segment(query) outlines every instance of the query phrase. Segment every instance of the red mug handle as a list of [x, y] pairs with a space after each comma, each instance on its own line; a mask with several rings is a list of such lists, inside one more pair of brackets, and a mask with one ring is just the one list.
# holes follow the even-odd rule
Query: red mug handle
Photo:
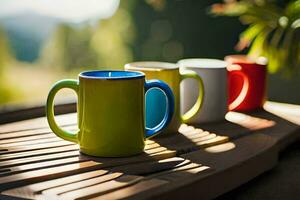
[[230, 76], [235, 75], [241, 76], [243, 80], [243, 85], [241, 90], [240, 93], [235, 100], [230, 103], [228, 107], [229, 109], [229, 111], [236, 109], [244, 100], [246, 97], [249, 90], [249, 80], [245, 73], [241, 71], [241, 66], [235, 64], [228, 67], [228, 69]]

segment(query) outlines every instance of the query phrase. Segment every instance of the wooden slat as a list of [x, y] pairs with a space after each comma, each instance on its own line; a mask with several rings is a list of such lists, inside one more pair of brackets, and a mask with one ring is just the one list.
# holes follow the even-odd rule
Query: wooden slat
[[39, 169], [52, 167], [70, 164], [75, 163], [83, 162], [84, 161], [88, 161], [88, 159], [81, 158], [77, 157], [72, 157], [68, 158], [59, 159], [43, 161], [40, 162], [28, 164], [24, 164], [20, 166], [11, 167], [3, 168], [0, 169], [5, 171], [2, 173], [0, 173], [0, 177], [3, 176], [14, 175], [12, 174], [22, 173], [33, 170], [37, 170]]
[[138, 195], [139, 193], [139, 197], [136, 199], [143, 199], [145, 198], [144, 194], [148, 192], [148, 190], [153, 189], [155, 189], [166, 185], [169, 182], [157, 179], [149, 179], [151, 180], [147, 180], [139, 182], [138, 183], [128, 187], [111, 192], [104, 195], [98, 196], [90, 199], [96, 200], [100, 200], [103, 199], [107, 200], [124, 199], [131, 197], [134, 195]]
[[[46, 134], [51, 134], [52, 136], [52, 132], [49, 127], [45, 128], [29, 130], [21, 130], [5, 133], [0, 133], [0, 139], [8, 139], [24, 137], [29, 136], [41, 135]], [[77, 129], [77, 125], [66, 125], [61, 127], [65, 128], [64, 129], [72, 131]]]
[[230, 139], [226, 136], [220, 136], [213, 133], [210, 133], [201, 129], [195, 128], [192, 126], [182, 125], [180, 129], [181, 134], [177, 134], [172, 136], [156, 138], [153, 139], [154, 141], [162, 146], [166, 147], [168, 149], [177, 151], [179, 155], [183, 152], [186, 152], [195, 149], [203, 148], [207, 146], [215, 145], [216, 144], [223, 143], [229, 140]]
[[4, 194], [16, 196], [23, 198], [35, 199], [41, 196], [43, 190], [49, 189], [61, 186], [64, 186], [65, 184], [76, 183], [82, 181], [87, 180], [91, 178], [98, 177], [106, 174], [109, 172], [106, 170], [97, 170], [90, 172], [80, 173], [76, 175], [69, 176], [62, 178], [47, 181], [39, 183], [29, 185], [24, 187], [20, 187], [16, 189], [8, 190], [3, 193]]
[[104, 194], [123, 188], [133, 185], [139, 182], [144, 177], [138, 176], [129, 175], [125, 175], [118, 178], [104, 183], [91, 186], [64, 193], [58, 196], [62, 199], [75, 199], [90, 198], [98, 196]]
[[271, 102], [266, 102], [264, 106], [264, 108], [266, 111], [271, 113], [295, 124], [300, 125], [300, 105], [295, 105], [283, 103]]
[[3, 148], [1, 152], [0, 150], [0, 155], [14, 154], [17, 153], [28, 152], [38, 150], [48, 149], [53, 148], [61, 147], [73, 145], [74, 147], [74, 143], [72, 143], [62, 140], [60, 140], [56, 142], [47, 143], [47, 145], [43, 144], [38, 144], [23, 146], [18, 146], [6, 148], [5, 149]]
[[95, 169], [95, 167], [99, 166], [99, 164], [95, 162], [91, 161], [86, 161], [88, 162], [85, 162], [73, 164], [62, 166], [37, 170], [36, 170], [32, 172], [26, 172], [21, 174], [17, 174], [3, 177], [0, 180], [0, 189], [3, 190], [8, 188], [15, 187], [20, 185], [29, 184], [29, 183], [43, 180], [48, 179], [52, 176], [53, 177], [58, 177], [60, 176], [72, 174], [89, 170]]
[[201, 176], [206, 176], [215, 172], [215, 170], [210, 167], [206, 166], [203, 166], [199, 164], [193, 163], [192, 163], [187, 166], [183, 167], [179, 169], [174, 170], [170, 170], [169, 172], [158, 174], [159, 175], [154, 174], [155, 177], [161, 180], [165, 180], [169, 182], [176, 182], [181, 181], [185, 179], [191, 178], [196, 174], [197, 174], [199, 178], [200, 175], [198, 174], [201, 174]]
[[68, 184], [64, 184], [63, 186], [57, 187], [52, 188], [48, 189], [42, 191], [42, 194], [47, 195], [58, 195], [63, 194], [67, 195], [67, 193], [71, 193], [87, 187], [90, 187], [95, 185], [99, 185], [105, 182], [110, 181], [114, 179], [116, 179], [122, 176], [123, 174], [124, 173], [117, 172], [115, 173], [110, 173], [105, 175], [92, 178], [82, 181], [74, 183]]
[[23, 142], [39, 140], [44, 139], [49, 139], [56, 138], [57, 140], [57, 137], [52, 134], [45, 134], [41, 135], [37, 135], [25, 137], [16, 138], [8, 139], [1, 139], [0, 142], [1, 147], [2, 145], [4, 146], [8, 144], [14, 144], [18, 142]]
[[136, 163], [130, 164], [123, 166], [114, 167], [110, 168], [111, 171], [116, 172], [121, 172], [125, 174], [143, 175], [147, 175], [155, 173], [158, 173], [162, 171], [168, 171], [166, 170], [176, 169], [183, 166], [187, 165], [191, 163], [190, 161], [179, 157], [174, 157], [170, 158], [156, 161], [150, 161], [146, 163]]
[[4, 139], [18, 138], [21, 137], [32, 136], [36, 135], [51, 134], [52, 132], [48, 127], [46, 128], [32, 130], [18, 131], [17, 131], [6, 133], [2, 133], [0, 134], [0, 138], [1, 140]]
[[[61, 141], [61, 139], [57, 137], [53, 137], [51, 138], [41, 139], [39, 140], [25, 141], [20, 142], [12, 143], [1, 145], [3, 149], [4, 148], [8, 148], [22, 146], [32, 145], [44, 143], [44, 145], [48, 145], [46, 144], [49, 143], [54, 142]], [[66, 141], [64, 141], [67, 143], [70, 143]]]
[[[42, 118], [38, 118], [32, 119], [16, 122], [0, 125], [0, 133], [8, 133], [18, 131], [32, 130], [48, 128], [48, 124], [46, 118], [44, 117], [40, 117]], [[77, 120], [77, 115], [74, 113], [70, 114], [61, 115], [57, 116], [56, 119], [59, 125], [72, 125], [76, 124]]]
[[19, 157], [14, 159], [6, 158], [8, 157], [0, 158], [1, 164], [0, 162], [0, 167], [6, 165], [6, 163], [14, 164], [19, 163], [26, 163], [30, 161], [36, 161], [49, 160], [53, 158], [61, 158], [66, 157], [77, 156], [79, 155], [79, 151], [71, 151], [69, 152], [60, 152], [55, 154], [41, 155], [31, 156], [23, 157]]
[[36, 156], [46, 155], [50, 154], [66, 152], [71, 151], [78, 151], [79, 149], [78, 145], [77, 145], [73, 144], [75, 145], [61, 146], [54, 148], [43, 149], [27, 151], [22, 152], [10, 153], [4, 154], [0, 156], [0, 161], [7, 160], [22, 158], [24, 158]]
[[248, 114], [239, 113], [235, 112], [229, 112], [228, 114], [227, 112], [226, 119], [229, 121], [235, 123], [252, 131], [268, 128], [275, 126], [276, 122], [272, 120], [270, 120], [263, 118], [255, 117]]

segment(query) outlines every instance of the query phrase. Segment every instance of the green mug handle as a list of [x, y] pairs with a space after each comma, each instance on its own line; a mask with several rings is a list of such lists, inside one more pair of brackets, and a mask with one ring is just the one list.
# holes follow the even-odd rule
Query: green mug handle
[[190, 119], [195, 115], [197, 114], [197, 113], [201, 108], [203, 103], [204, 91], [204, 87], [203, 82], [201, 78], [196, 72], [188, 70], [187, 70], [180, 72], [180, 81], [181, 81], [187, 78], [192, 78], [197, 80], [199, 88], [199, 94], [195, 104], [194, 104], [192, 108], [182, 115], [181, 118], [182, 122], [186, 122]]
[[46, 114], [49, 125], [52, 131], [59, 137], [65, 140], [73, 142], [78, 143], [78, 141], [77, 137], [78, 133], [74, 133], [64, 130], [58, 126], [58, 125], [55, 120], [54, 113], [54, 100], [55, 96], [60, 89], [67, 88], [74, 90], [78, 97], [78, 88], [79, 84], [77, 80], [67, 79], [59, 81], [58, 82], [54, 84], [49, 93], [47, 98], [46, 109]]

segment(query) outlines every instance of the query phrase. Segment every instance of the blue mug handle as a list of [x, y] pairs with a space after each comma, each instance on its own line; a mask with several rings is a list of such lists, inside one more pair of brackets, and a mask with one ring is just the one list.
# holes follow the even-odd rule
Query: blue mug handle
[[152, 128], [147, 128], [146, 126], [146, 131], [145, 136], [147, 139], [152, 137], [158, 134], [164, 129], [166, 128], [171, 121], [174, 113], [174, 96], [172, 91], [168, 85], [162, 81], [158, 80], [150, 80], [145, 82], [145, 95], [147, 91], [153, 88], [158, 88], [162, 90], [164, 94], [167, 98], [167, 105], [166, 112], [163, 119], [162, 120], [159, 124]]

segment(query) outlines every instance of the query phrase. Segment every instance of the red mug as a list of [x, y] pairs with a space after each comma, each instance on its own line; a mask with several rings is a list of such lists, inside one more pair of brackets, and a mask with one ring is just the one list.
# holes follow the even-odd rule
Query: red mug
[[[266, 99], [266, 77], [267, 75], [266, 60], [264, 59], [259, 62], [251, 60], [251, 59], [244, 55], [230, 55], [225, 57], [225, 61], [229, 63], [228, 69], [229, 73], [228, 82], [228, 94], [229, 98], [228, 100], [229, 106], [229, 110], [242, 111], [249, 111], [258, 109], [262, 107]], [[240, 73], [238, 77], [236, 72], [238, 68], [241, 73]]]

